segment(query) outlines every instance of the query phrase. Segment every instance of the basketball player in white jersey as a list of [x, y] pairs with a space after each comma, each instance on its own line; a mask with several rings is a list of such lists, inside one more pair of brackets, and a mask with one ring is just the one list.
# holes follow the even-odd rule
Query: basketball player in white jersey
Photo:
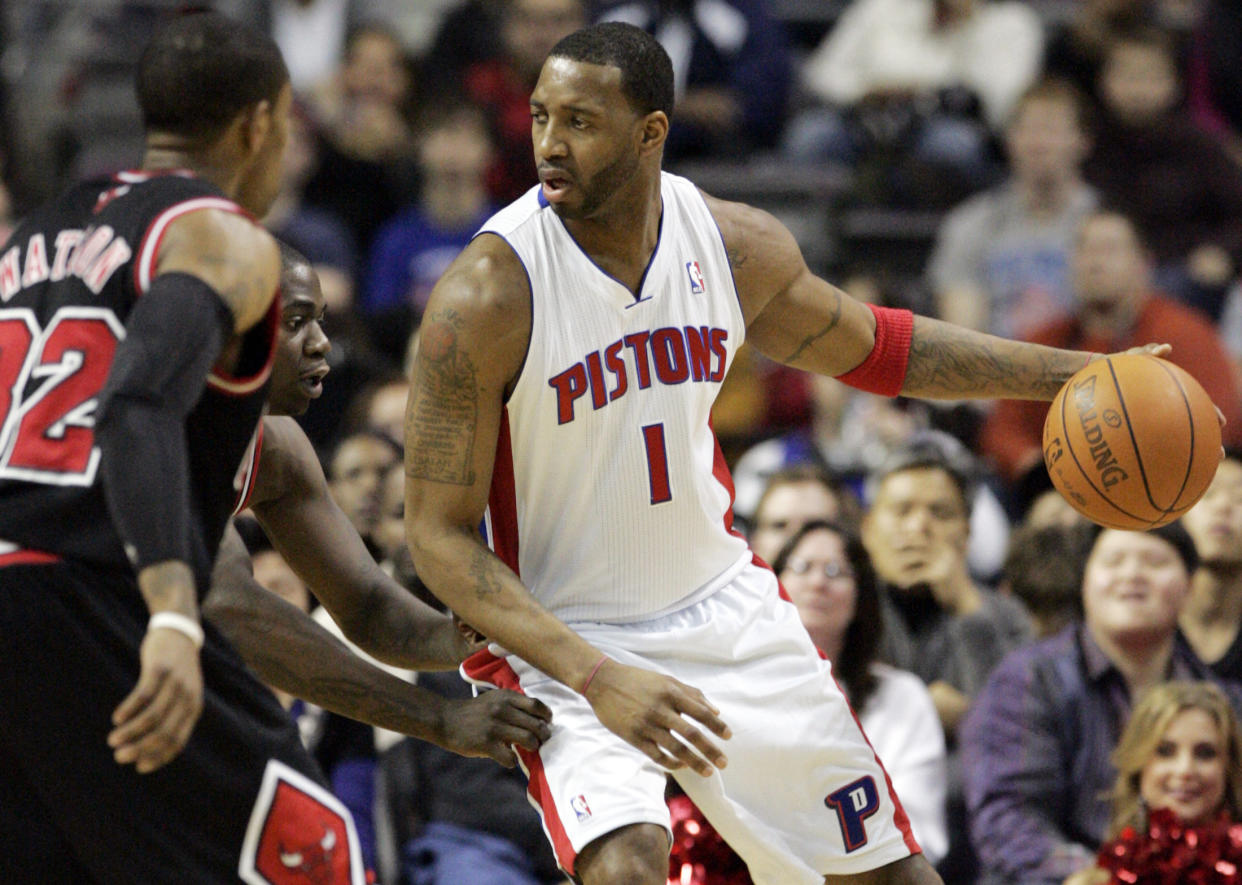
[[563, 39], [550, 53], [531, 98], [533, 142], [541, 185], [492, 218], [434, 289], [423, 323], [406, 426], [407, 529], [417, 569], [432, 591], [493, 643], [462, 666], [469, 679], [522, 690], [552, 708], [552, 735], [536, 753], [520, 752], [547, 832], [563, 867], [581, 882], [665, 885], [670, 834], [663, 794], [669, 771], [744, 860], [758, 883], [934, 883], [940, 880], [920, 852], [887, 777], [773, 575], [731, 528], [732, 485], [708, 423], [714, 397], [744, 336], [773, 359], [875, 392], [925, 397], [1011, 397], [1048, 400], [1090, 356], [994, 338], [901, 311], [867, 308], [809, 272], [792, 235], [769, 214], [712, 198], [660, 168], [673, 100], [673, 68], [660, 45], [639, 29], [615, 23], [592, 26]]

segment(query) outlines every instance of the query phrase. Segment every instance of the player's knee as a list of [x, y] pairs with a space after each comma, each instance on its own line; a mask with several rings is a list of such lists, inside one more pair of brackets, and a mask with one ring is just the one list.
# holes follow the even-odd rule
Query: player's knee
[[653, 824], [639, 824], [621, 828], [597, 839], [584, 848], [577, 860], [574, 871], [581, 877], [583, 885], [666, 885], [668, 878], [668, 857], [669, 845], [667, 833], [663, 828]]

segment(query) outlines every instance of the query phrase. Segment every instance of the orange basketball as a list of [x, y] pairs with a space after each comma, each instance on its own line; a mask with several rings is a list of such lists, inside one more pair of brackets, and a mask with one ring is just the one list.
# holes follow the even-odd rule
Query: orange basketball
[[1044, 461], [1055, 487], [1077, 511], [1104, 527], [1145, 530], [1169, 523], [1184, 514], [1203, 494], [1214, 475], [1221, 457], [1221, 431], [1215, 407], [1201, 385], [1184, 370], [1165, 360], [1146, 355], [1126, 354], [1092, 361], [1065, 384], [1052, 403], [1044, 425], [1043, 440]]

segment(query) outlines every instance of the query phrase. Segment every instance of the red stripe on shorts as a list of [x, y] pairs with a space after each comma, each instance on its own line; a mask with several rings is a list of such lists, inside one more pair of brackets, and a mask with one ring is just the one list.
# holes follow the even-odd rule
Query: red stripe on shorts
[[[576, 854], [557, 811], [539, 754], [520, 747], [515, 747], [522, 765], [528, 776], [528, 796], [540, 810], [545, 829], [552, 843], [559, 864], [568, 874], [573, 875]], [[461, 664], [461, 671], [468, 680], [492, 685], [525, 694], [516, 673], [504, 658], [500, 658], [484, 648], [470, 656]]]

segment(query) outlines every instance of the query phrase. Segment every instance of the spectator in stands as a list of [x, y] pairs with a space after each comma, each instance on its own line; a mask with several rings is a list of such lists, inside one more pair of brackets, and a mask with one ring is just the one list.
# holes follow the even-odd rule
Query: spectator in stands
[[869, 481], [867, 507], [862, 520], [862, 538], [881, 581], [885, 631], [882, 659], [919, 674], [929, 684], [947, 735], [952, 739], [971, 699], [1002, 657], [1030, 637], [1030, 620], [1017, 602], [980, 586], [971, 578], [966, 559], [974, 484], [959, 460], [947, 452], [940, 437], [923, 437], [893, 452]]
[[993, 666], [1030, 637], [1029, 619], [1019, 603], [979, 585], [970, 575], [966, 555], [974, 494], [971, 477], [962, 463], [933, 436], [896, 450], [868, 483], [868, 506], [862, 522], [862, 536], [880, 581], [884, 634], [880, 659], [915, 673], [928, 685], [949, 746], [949, 788], [947, 804], [951, 851], [938, 869], [946, 882], [972, 881], [976, 866], [967, 835], [965, 805], [958, 767], [957, 729], [974, 696], [983, 686]]
[[495, 154], [487, 121], [478, 107], [457, 101], [431, 107], [425, 114], [416, 137], [420, 183], [419, 199], [382, 225], [377, 233], [364, 275], [365, 283], [357, 307], [366, 314], [376, 345], [397, 364], [402, 360], [410, 335], [417, 326], [433, 284], [495, 210], [487, 189], [487, 173]]
[[1242, 260], [1242, 169], [1218, 137], [1197, 126], [1179, 105], [1181, 85], [1169, 36], [1157, 31], [1125, 32], [1107, 47], [1098, 90], [1104, 110], [1086, 166], [1086, 179], [1099, 189], [1102, 200], [1131, 217], [1152, 250], [1158, 287], [1204, 312], [1214, 320], [1220, 317], [1228, 284], [1237, 276]]
[[305, 105], [296, 104], [290, 119], [289, 135], [283, 160], [281, 189], [277, 198], [264, 220], [264, 224], [272, 233], [307, 257], [312, 265], [339, 268], [353, 274], [359, 266], [359, 257], [350, 231], [332, 211], [306, 204], [304, 194], [307, 183], [317, 170], [319, 163], [320, 141]]
[[1091, 100], [1094, 106], [1097, 85], [1106, 49], [1117, 35], [1136, 28], [1158, 26], [1158, 3], [1151, 0], [1081, 0], [1071, 7], [1068, 15], [1061, 20], [1050, 22], [1044, 65], [1047, 75], [1068, 80]]
[[1197, 123], [1223, 138], [1235, 157], [1242, 156], [1242, 73], [1238, 61], [1242, 56], [1242, 6], [1230, 0], [1206, 0], [1191, 50], [1188, 72], [1188, 107]]
[[344, 60], [331, 87], [312, 96], [313, 113], [322, 134], [318, 167], [304, 189], [306, 203], [334, 212], [347, 226], [361, 254], [366, 255], [377, 227], [413, 198], [414, 169], [411, 154], [412, 139], [407, 115], [413, 84], [403, 47], [391, 31], [377, 23], [353, 31], [346, 45]]
[[488, 176], [489, 191], [494, 202], [500, 205], [508, 204], [538, 182], [531, 145], [530, 95], [548, 52], [557, 41], [587, 23], [584, 0], [509, 0], [499, 8], [499, 52], [466, 68], [463, 79], [466, 96], [484, 109], [496, 130], [496, 155]]
[[400, 372], [386, 376], [367, 386], [355, 397], [346, 420], [350, 430], [366, 430], [375, 431], [390, 438], [396, 445], [403, 446], [403, 431], [409, 387], [408, 373]]
[[1035, 497], [1022, 516], [1021, 527], [1036, 529], [1052, 526], [1070, 527], [1084, 523], [1087, 519], [1081, 514], [1055, 489], [1050, 488]]
[[1223, 692], [1207, 682], [1165, 682], [1150, 690], [1137, 705], [1112, 757], [1118, 773], [1112, 796], [1111, 841], [1101, 848], [1095, 865], [1065, 880], [1065, 885], [1106, 885], [1113, 881], [1129, 882], [1168, 881], [1187, 882], [1232, 881], [1242, 860], [1242, 845], [1229, 833], [1242, 819], [1242, 743], [1237, 716]]
[[905, 442], [916, 431], [928, 425], [927, 409], [923, 404], [899, 399], [895, 400], [857, 391], [829, 378], [814, 376], [808, 380], [810, 392], [811, 422], [808, 428], [794, 430], [752, 446], [738, 459], [733, 471], [735, 490], [734, 512], [742, 519], [752, 519], [768, 477], [784, 467], [807, 463], [822, 465], [860, 495], [865, 476], [881, 463], [891, 449]]
[[383, 480], [380, 497], [380, 515], [372, 535], [378, 554], [380, 565], [387, 573], [425, 602], [437, 608], [442, 607], [422, 584], [415, 571], [404, 532], [404, 470], [399, 463], [389, 470]]
[[[1153, 340], [1173, 345], [1168, 358], [1195, 376], [1227, 418], [1223, 434], [1231, 445], [1242, 441], [1242, 407], [1230, 360], [1210, 322], [1199, 313], [1152, 290], [1151, 263], [1139, 234], [1128, 217], [1112, 210], [1098, 210], [1090, 215], [1079, 230], [1071, 263], [1078, 306], [1077, 315], [1048, 324], [1025, 337], [1030, 341], [1103, 353], [1117, 352]], [[1043, 464], [1041, 441], [1047, 404], [1011, 401], [998, 403], [986, 420], [980, 435], [981, 446], [1013, 489], [1020, 510], [1038, 493], [1051, 485]]]
[[860, 506], [856, 496], [827, 470], [813, 463], [802, 463], [777, 470], [769, 475], [749, 525], [748, 538], [752, 551], [766, 562], [773, 563], [781, 549], [803, 526], [816, 521], [832, 522], [856, 531], [860, 517]]
[[1095, 530], [1080, 519], [1073, 524], [1020, 525], [1011, 536], [999, 590], [1019, 600], [1030, 614], [1035, 638], [1040, 639], [1056, 634], [1070, 624], [1079, 620], [1082, 614], [1080, 585], [1087, 556], [1094, 541]]
[[956, 173], [967, 192], [986, 184], [992, 172], [989, 130], [1000, 130], [1019, 98], [1039, 73], [1043, 38], [1042, 22], [1026, 3], [1001, 0], [857, 0], [847, 8], [803, 68], [803, 85], [824, 106], [803, 113], [791, 124], [785, 146], [792, 157], [802, 161], [834, 160], [854, 166], [876, 147], [910, 153], [915, 159], [943, 172]]
[[399, 464], [401, 457], [400, 447], [379, 432], [362, 430], [354, 433], [342, 440], [328, 461], [327, 475], [332, 496], [373, 553], [378, 554], [374, 533], [380, 518], [380, 504], [384, 481], [390, 469]]
[[502, 54], [501, 27], [504, 8], [511, 0], [449, 0], [451, 6], [444, 11], [429, 46], [421, 56], [418, 63], [418, 79], [422, 94], [426, 96], [439, 96], [460, 92], [466, 71], [476, 64], [494, 59]]
[[928, 689], [916, 675], [877, 661], [884, 626], [876, 577], [865, 549], [856, 535], [832, 522], [810, 521], [795, 532], [775, 558], [773, 566], [815, 644], [832, 663], [834, 677], [843, 688], [864, 729], [887, 770], [909, 816], [915, 836], [932, 864], [944, 857], [949, 847], [944, 808], [947, 780], [944, 732]]
[[665, 160], [669, 163], [691, 158], [744, 156], [753, 150], [775, 146], [783, 128], [793, 80], [793, 66], [786, 34], [763, 0], [616, 0], [606, 5], [598, 20], [624, 21], [652, 33], [669, 52], [675, 70], [676, 110], [665, 146]]
[[1220, 677], [1242, 683], [1242, 455], [1234, 451], [1222, 461], [1207, 493], [1181, 520], [1195, 542], [1200, 564], [1192, 579], [1190, 597], [1183, 611], [1180, 623], [1183, 633], [1196, 652]]
[[942, 221], [929, 263], [928, 279], [935, 296], [939, 318], [1006, 337], [1016, 337], [1074, 310], [1074, 298], [1070, 281], [1069, 258], [1077, 227], [1098, 202], [1094, 190], [1082, 179], [1082, 167], [1089, 145], [1083, 98], [1065, 81], [1043, 80], [1024, 92], [1007, 124], [1005, 140], [1011, 174], [1005, 181], [955, 207]]
[[[851, 389], [830, 378], [812, 376], [809, 380], [812, 393], [812, 423], [807, 430], [796, 430], [754, 445], [739, 457], [732, 472], [735, 489], [734, 513], [740, 520], [753, 526], [759, 521], [759, 500], [771, 476], [784, 469], [804, 465], [820, 466], [860, 500], [863, 496], [865, 478], [882, 465], [892, 452], [918, 439], [930, 440], [951, 450], [967, 472], [987, 478], [985, 468], [971, 458], [962, 445], [939, 431], [930, 431], [927, 404], [900, 399], [890, 399]], [[1004, 556], [1009, 523], [1003, 507], [987, 481], [973, 484], [974, 494], [971, 510], [971, 536], [967, 557], [972, 573], [989, 579], [999, 571]]]
[[983, 865], [984, 881], [1058, 885], [1069, 875], [1089, 864], [1106, 834], [1109, 817], [1106, 793], [1115, 778], [1110, 758], [1134, 700], [1153, 685], [1168, 679], [1208, 679], [1211, 672], [1177, 636], [1177, 622], [1197, 561], [1194, 543], [1176, 522], [1148, 532], [1100, 531], [1091, 550], [1082, 579], [1083, 622], [1011, 654], [994, 670], [961, 729], [962, 758], [973, 845]]

